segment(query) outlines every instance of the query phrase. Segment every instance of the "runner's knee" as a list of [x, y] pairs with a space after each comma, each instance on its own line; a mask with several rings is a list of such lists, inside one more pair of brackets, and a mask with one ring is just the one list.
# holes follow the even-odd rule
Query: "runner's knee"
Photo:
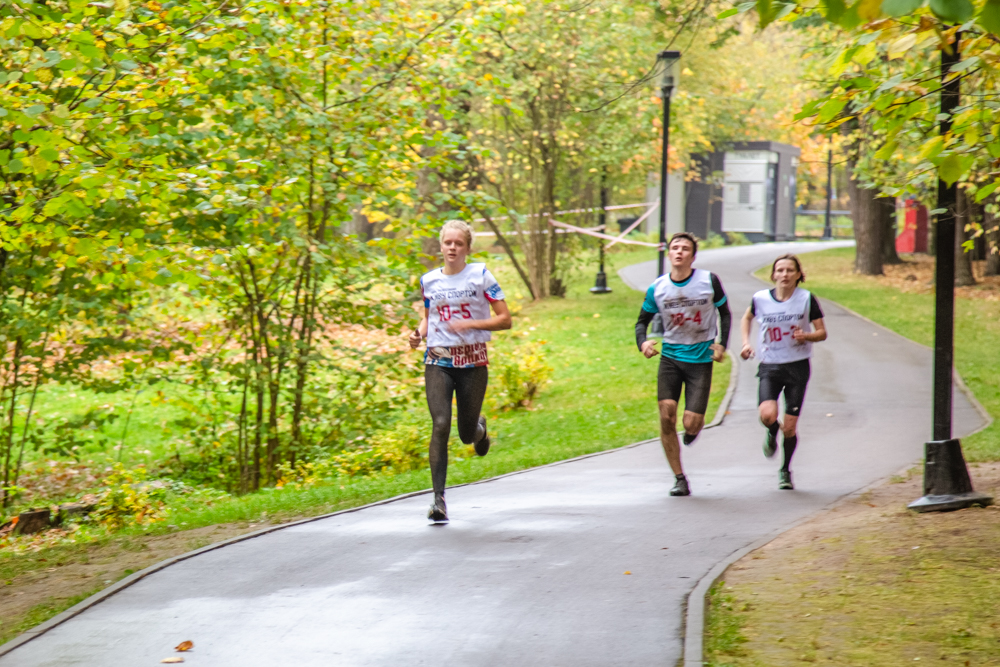
[[777, 406], [773, 406], [765, 404], [762, 404], [759, 408], [760, 421], [766, 426], [769, 426], [777, 420], [778, 415]]
[[448, 417], [439, 416], [432, 419], [432, 423], [433, 433], [436, 435], [443, 434], [446, 438], [450, 433], [451, 425], [451, 421]]
[[459, 433], [459, 439], [465, 444], [472, 444], [476, 441], [476, 437], [478, 430], [478, 419], [475, 423], [462, 429], [460, 424]]
[[685, 412], [683, 419], [683, 424], [687, 433], [695, 433], [703, 427], [704, 423], [704, 415], [690, 412]]

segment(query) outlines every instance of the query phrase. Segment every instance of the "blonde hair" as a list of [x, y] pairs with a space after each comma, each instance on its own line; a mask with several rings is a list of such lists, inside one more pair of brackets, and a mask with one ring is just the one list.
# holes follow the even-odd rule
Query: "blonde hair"
[[453, 230], [459, 231], [464, 234], [468, 248], [471, 250], [474, 238], [472, 227], [465, 222], [460, 220], [448, 220], [442, 227], [440, 233], [439, 239], [442, 243], [446, 232]]

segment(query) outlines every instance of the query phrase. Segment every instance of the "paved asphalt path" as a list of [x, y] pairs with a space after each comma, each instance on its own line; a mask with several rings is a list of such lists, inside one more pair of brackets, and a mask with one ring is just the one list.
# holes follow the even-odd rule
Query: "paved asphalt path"
[[[763, 430], [756, 422], [754, 363], [743, 363], [730, 414], [722, 426], [705, 432], [683, 455], [694, 496], [669, 498], [673, 480], [658, 444], [652, 443], [451, 490], [448, 497], [452, 523], [430, 527], [424, 519], [429, 497], [420, 496], [291, 527], [197, 556], [157, 572], [0, 658], [0, 667], [55, 666], [139, 667], [157, 665], [181, 640], [194, 640], [195, 651], [184, 655], [187, 666], [515, 666], [675, 666], [682, 653], [682, 609], [687, 595], [698, 580], [724, 557], [919, 459], [931, 426], [931, 352], [824, 302], [830, 339], [814, 347], [813, 377], [801, 421], [800, 443], [794, 467], [796, 491], [777, 491], [777, 459], [765, 460], [759, 451]], [[696, 265], [720, 274], [737, 320], [760, 283], [747, 274], [789, 248], [785, 244], [702, 251]], [[956, 433], [977, 428], [982, 421], [964, 396], [956, 395]], [[626, 268], [623, 278], [642, 289], [654, 278], [652, 263]], [[649, 383], [653, 394], [657, 361], [649, 361]], [[821, 247], [817, 244], [798, 244], [799, 253]], [[655, 421], [655, 402], [650, 398], [649, 420]], [[637, 313], [643, 296], [635, 294]]]

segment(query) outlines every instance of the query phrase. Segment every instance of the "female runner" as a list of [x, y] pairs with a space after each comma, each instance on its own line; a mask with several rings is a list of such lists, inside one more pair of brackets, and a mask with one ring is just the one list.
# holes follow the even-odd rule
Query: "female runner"
[[417, 349], [422, 339], [426, 339], [425, 366], [425, 385], [427, 401], [433, 424], [429, 455], [435, 499], [428, 512], [428, 518], [438, 523], [449, 520], [444, 497], [447, 471], [452, 399], [454, 395], [457, 403], [459, 437], [464, 444], [473, 444], [479, 457], [486, 455], [491, 444], [481, 411], [488, 380], [487, 344], [492, 332], [511, 328], [511, 316], [499, 284], [482, 263], [465, 263], [472, 249], [473, 233], [468, 223], [452, 220], [441, 228], [440, 243], [445, 266], [422, 275], [420, 280], [424, 303], [424, 314], [418, 328], [409, 335], [410, 348]]
[[[759, 417], [767, 431], [763, 447], [764, 455], [769, 458], [776, 453], [778, 429], [782, 430], [784, 462], [779, 472], [779, 489], [790, 490], [794, 488], [791, 477], [790, 464], [797, 445], [797, 424], [810, 375], [810, 359], [813, 343], [825, 340], [827, 336], [822, 311], [816, 298], [808, 291], [797, 286], [806, 279], [800, 261], [795, 255], [787, 254], [776, 259], [772, 266], [771, 278], [776, 288], [755, 293], [741, 323], [743, 346], [740, 356], [745, 360], [756, 354], [749, 341], [752, 321], [755, 317], [759, 326]], [[783, 422], [779, 423], [777, 399], [784, 391], [785, 411]]]

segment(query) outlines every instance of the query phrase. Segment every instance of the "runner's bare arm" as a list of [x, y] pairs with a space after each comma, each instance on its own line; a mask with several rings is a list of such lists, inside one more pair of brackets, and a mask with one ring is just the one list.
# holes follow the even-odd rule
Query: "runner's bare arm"
[[491, 301], [491, 307], [495, 315], [487, 319], [480, 320], [468, 319], [454, 319], [448, 322], [454, 332], [459, 332], [471, 329], [489, 331], [497, 331], [510, 329], [512, 325], [512, 319], [508, 306], [504, 300]]
[[425, 307], [423, 316], [417, 328], [409, 335], [409, 342], [411, 349], [417, 349], [421, 343], [422, 339], [426, 338], [428, 323], [429, 310]]
[[742, 348], [740, 357], [746, 360], [755, 354], [750, 342], [751, 325], [754, 317], [749, 307], [741, 320]]
[[827, 334], [823, 318], [819, 318], [811, 321], [814, 331], [810, 332], [805, 332], [800, 329], [795, 330], [792, 335], [794, 340], [798, 341], [819, 342], [826, 340]]

